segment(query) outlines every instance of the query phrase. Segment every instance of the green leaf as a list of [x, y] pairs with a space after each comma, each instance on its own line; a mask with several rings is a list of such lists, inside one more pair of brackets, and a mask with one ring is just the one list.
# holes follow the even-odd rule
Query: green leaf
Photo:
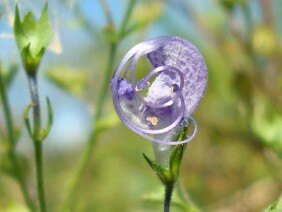
[[16, 41], [21, 53], [23, 62], [25, 67], [28, 74], [35, 74], [42, 57], [48, 45], [51, 38], [51, 27], [50, 23], [48, 19], [48, 6], [46, 2], [40, 18], [37, 23], [32, 13], [30, 12], [27, 13], [22, 21], [21, 21], [19, 13], [18, 5], [16, 6], [14, 26], [14, 32]]
[[272, 204], [263, 211], [265, 212], [281, 212], [282, 210], [282, 196], [280, 196], [280, 197], [276, 202]]
[[18, 68], [16, 64], [12, 64], [12, 65], [9, 66], [11, 67], [4, 67], [0, 66], [1, 72], [0, 70], [0, 74], [1, 74], [3, 79], [2, 79], [5, 86], [8, 87], [9, 87], [16, 74], [18, 70]]
[[115, 112], [112, 113], [108, 115], [104, 118], [97, 120], [97, 124], [96, 122], [94, 126], [96, 128], [96, 132], [99, 133], [100, 133], [119, 124], [120, 122], [120, 121], [117, 116]]
[[160, 2], [149, 1], [151, 2], [143, 3], [139, 4], [134, 11], [133, 16], [133, 20], [134, 20], [138, 23], [146, 25], [147, 24], [153, 23], [154, 21], [160, 17], [164, 9], [164, 4]]
[[24, 121], [28, 132], [30, 136], [33, 140], [41, 142], [42, 141], [47, 137], [51, 129], [53, 122], [53, 113], [50, 101], [48, 97], [46, 97], [47, 106], [48, 114], [47, 126], [46, 129], [41, 129], [40, 128], [39, 133], [33, 133], [30, 122], [29, 117], [29, 113], [31, 109], [32, 107], [33, 109], [33, 104], [30, 104], [25, 108], [24, 113]]
[[260, 140], [264, 145], [269, 147], [273, 150], [282, 158], [282, 115], [275, 111], [275, 109], [271, 107], [266, 98], [258, 95], [255, 99], [254, 101], [255, 105], [254, 110], [251, 121], [251, 127], [253, 132]]
[[30, 137], [33, 138], [34, 138], [33, 132], [32, 131], [30, 122], [29, 117], [29, 112], [33, 106], [33, 104], [30, 104], [25, 108], [24, 113], [24, 119], [25, 125], [26, 127]]
[[52, 107], [50, 101], [48, 97], [46, 97], [47, 107], [48, 116], [47, 125], [46, 129], [41, 129], [40, 135], [40, 139], [39, 137], [38, 140], [43, 141], [48, 135], [51, 129], [53, 122], [53, 112]]
[[84, 93], [87, 82], [87, 76], [85, 71], [81, 70], [82, 71], [71, 70], [61, 67], [62, 68], [58, 68], [55, 70], [48, 70], [47, 73], [47, 78], [53, 83], [57, 86], [71, 93], [72, 94], [79, 96], [83, 94]]
[[142, 3], [137, 6], [134, 11], [132, 20], [136, 21], [126, 30], [124, 36], [127, 36], [137, 31], [139, 31], [143, 29], [154, 22], [160, 17], [164, 10], [164, 4], [160, 2], [159, 2], [149, 1], [151, 2]]
[[173, 150], [171, 154], [169, 162], [170, 170], [171, 173], [174, 179], [174, 181], [176, 181], [178, 176], [179, 176], [179, 170], [183, 155], [183, 154], [185, 150], [186, 144], [181, 144], [183, 145], [176, 145]]
[[[177, 145], [174, 147], [172, 152], [170, 156], [169, 163], [169, 167], [172, 175], [175, 181], [176, 181], [178, 176], [179, 176], [179, 170], [183, 155], [184, 152], [186, 148], [187, 144], [180, 144], [182, 145]], [[183, 140], [187, 139], [188, 128], [188, 124], [187, 123], [187, 127], [181, 127], [176, 139], [179, 141], [183, 141]]]
[[161, 181], [165, 184], [171, 183], [172, 181], [172, 180], [171, 176], [170, 171], [163, 167], [161, 165], [154, 161], [149, 158], [143, 153], [143, 156], [149, 165], [157, 175]]

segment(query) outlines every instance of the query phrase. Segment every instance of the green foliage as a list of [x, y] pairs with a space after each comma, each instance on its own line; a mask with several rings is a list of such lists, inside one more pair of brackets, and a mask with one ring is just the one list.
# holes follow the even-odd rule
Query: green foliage
[[48, 97], [46, 98], [47, 106], [48, 117], [46, 129], [39, 129], [39, 131], [37, 132], [33, 132], [31, 126], [29, 116], [29, 114], [30, 110], [35, 106], [32, 104], [30, 104], [25, 108], [24, 113], [24, 121], [28, 132], [30, 137], [35, 141], [38, 142], [42, 142], [48, 135], [51, 129], [53, 122], [53, 113], [51, 104], [49, 99]]
[[[180, 145], [175, 145], [172, 150], [169, 157], [169, 168], [166, 168], [162, 166], [162, 165], [151, 159], [143, 153], [143, 155], [145, 159], [150, 166], [157, 175], [164, 185], [174, 185], [179, 175], [179, 170], [183, 155], [184, 152], [186, 147], [186, 144], [182, 144]], [[180, 127], [179, 133], [175, 138], [179, 141], [185, 140], [187, 137], [188, 127]]]
[[14, 31], [17, 44], [19, 49], [21, 53], [23, 63], [28, 74], [33, 75], [36, 73], [42, 57], [44, 54], [45, 50], [48, 45], [51, 38], [51, 26], [48, 17], [48, 6], [46, 3], [40, 18], [37, 23], [32, 13], [29, 11], [21, 22], [18, 6], [16, 6], [14, 26]]
[[265, 212], [278, 212], [282, 211], [282, 195], [276, 202], [272, 204], [267, 208], [263, 211]]
[[273, 150], [282, 158], [282, 115], [277, 112], [268, 102], [266, 98], [260, 95], [258, 95], [255, 99], [255, 104], [256, 106], [254, 110], [251, 122], [251, 126], [253, 131], [263, 144], [269, 147]]
[[173, 176], [171, 174], [170, 170], [167, 169], [163, 167], [163, 166], [151, 159], [143, 153], [143, 156], [149, 165], [157, 175], [163, 184], [170, 184], [174, 182]]
[[114, 113], [108, 114], [107, 115], [107, 116], [100, 120], [99, 119], [97, 123], [95, 123], [95, 126], [97, 133], [101, 133], [105, 131], [110, 128], [117, 126], [120, 122], [117, 116], [116, 117], [116, 113], [112, 112]]
[[6, 87], [9, 87], [11, 84], [18, 70], [18, 68], [16, 64], [13, 64], [8, 67], [2, 67], [0, 66], [1, 71], [0, 73], [2, 77], [3, 83]]
[[150, 1], [146, 3], [142, 3], [137, 6], [134, 11], [133, 16], [134, 23], [130, 26], [126, 33], [126, 35], [130, 34], [134, 32], [139, 31], [147, 27], [155, 22], [162, 14], [164, 9], [164, 5], [160, 2], [156, 1]]
[[54, 70], [48, 70], [46, 73], [47, 78], [53, 83], [57, 86], [70, 93], [77, 96], [81, 96], [85, 91], [86, 85], [88, 81], [86, 72], [83, 70], [70, 70], [63, 67], [61, 67]]

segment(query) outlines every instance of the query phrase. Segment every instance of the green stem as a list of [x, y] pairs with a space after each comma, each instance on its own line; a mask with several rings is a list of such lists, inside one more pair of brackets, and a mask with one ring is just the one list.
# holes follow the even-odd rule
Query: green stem
[[124, 36], [125, 32], [126, 32], [129, 21], [134, 7], [136, 2], [136, 0], [130, 0], [126, 11], [125, 14], [123, 21], [120, 28], [120, 34], [119, 32], [120, 38], [121, 40]]
[[5, 119], [7, 130], [8, 138], [10, 142], [9, 155], [9, 157], [12, 163], [13, 167], [13, 173], [15, 178], [18, 183], [21, 190], [27, 206], [31, 211], [35, 211], [35, 208], [31, 198], [28, 192], [28, 191], [24, 177], [20, 171], [20, 168], [15, 154], [14, 149], [16, 142], [13, 131], [13, 123], [12, 121], [10, 108], [8, 100], [6, 93], [6, 89], [4, 84], [4, 80], [2, 78], [1, 69], [0, 71], [0, 95], [3, 106], [3, 111]]
[[44, 185], [43, 170], [42, 153], [42, 143], [40, 142], [34, 142], [35, 154], [36, 173], [36, 177], [37, 189], [39, 201], [40, 210], [41, 212], [45, 212], [46, 210], [45, 200]]
[[103, 0], [100, 0], [100, 3], [104, 12], [104, 14], [107, 20], [107, 23], [112, 26], [114, 26], [114, 23], [112, 15], [108, 4], [107, 1]]
[[[77, 190], [83, 174], [84, 173], [92, 154], [93, 149], [95, 142], [96, 144], [97, 136], [97, 129], [98, 128], [94, 127], [89, 138], [88, 142], [86, 146], [77, 170], [70, 184], [68, 195], [66, 199], [64, 206], [63, 204], [63, 209], [67, 209], [67, 207], [68, 207], [72, 208], [75, 203], [74, 199], [75, 197], [75, 193]], [[110, 75], [113, 68], [114, 60], [116, 53], [116, 44], [112, 44], [110, 50], [108, 64], [105, 75], [101, 91], [97, 101], [97, 109], [95, 115], [95, 123], [96, 123], [100, 120], [102, 113], [102, 111], [107, 93], [108, 89]]]
[[3, 113], [4, 113], [7, 130], [9, 140], [11, 144], [11, 149], [14, 149], [14, 146], [16, 142], [14, 137], [13, 130], [13, 125], [12, 121], [10, 108], [9, 106], [8, 99], [6, 93], [6, 89], [4, 84], [4, 80], [2, 78], [1, 69], [0, 71], [0, 92], [1, 98], [3, 105]]
[[42, 144], [39, 136], [40, 132], [41, 122], [40, 108], [39, 97], [38, 92], [37, 79], [35, 75], [28, 75], [28, 79], [30, 91], [33, 107], [33, 139], [35, 154], [35, 163], [36, 175], [36, 179], [38, 198], [40, 210], [41, 212], [45, 212], [46, 210], [45, 198], [44, 187], [43, 168], [42, 151]]
[[[73, 177], [69, 187], [69, 191], [67, 192], [67, 196], [66, 200], [63, 205], [62, 209], [72, 209], [75, 203], [74, 198], [75, 200], [75, 194], [79, 186], [79, 182], [80, 182], [82, 177], [91, 158], [92, 152], [96, 143], [98, 135], [97, 131], [96, 124], [101, 118], [109, 86], [110, 78], [113, 69], [118, 43], [120, 42], [123, 35], [124, 34], [129, 20], [136, 0], [131, 0], [128, 6], [123, 20], [121, 26], [119, 34], [120, 36], [120, 40], [116, 42], [110, 43], [110, 50], [108, 60], [108, 64], [105, 73], [101, 91], [99, 94], [97, 101], [96, 110], [94, 118], [95, 123], [87, 144], [85, 148], [77, 170]], [[107, 24], [113, 24], [111, 20], [112, 19], [108, 19], [109, 23]]]
[[173, 191], [174, 186], [172, 185], [174, 184], [166, 184], [165, 186], [165, 190], [164, 205], [164, 212], [169, 212], [170, 210], [171, 199]]

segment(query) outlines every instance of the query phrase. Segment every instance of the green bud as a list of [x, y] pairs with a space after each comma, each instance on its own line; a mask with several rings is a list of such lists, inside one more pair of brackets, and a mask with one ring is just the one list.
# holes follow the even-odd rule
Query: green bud
[[48, 17], [48, 7], [46, 3], [40, 18], [37, 23], [32, 13], [29, 11], [21, 22], [18, 6], [16, 6], [14, 26], [14, 32], [16, 41], [19, 49], [21, 53], [22, 60], [26, 71], [28, 75], [35, 75], [38, 69], [41, 60], [46, 48], [48, 45], [51, 38], [51, 26]]

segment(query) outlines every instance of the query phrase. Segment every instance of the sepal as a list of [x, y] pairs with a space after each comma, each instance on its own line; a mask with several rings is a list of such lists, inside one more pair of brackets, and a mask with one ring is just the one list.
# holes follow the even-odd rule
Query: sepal
[[16, 5], [14, 24], [14, 32], [16, 41], [19, 49], [21, 53], [22, 60], [27, 73], [27, 74], [32, 75], [36, 74], [38, 67], [51, 38], [51, 26], [48, 17], [48, 7], [47, 3], [46, 3], [38, 23], [35, 19], [32, 13], [28, 12], [25, 16], [21, 22], [18, 5]]
[[32, 104], [30, 104], [25, 108], [24, 113], [24, 121], [28, 132], [31, 138], [35, 141], [42, 142], [48, 135], [51, 129], [53, 122], [53, 112], [52, 107], [50, 101], [48, 97], [46, 97], [47, 107], [48, 117], [47, 121], [47, 125], [45, 129], [40, 128], [38, 132], [34, 132], [32, 131], [30, 122], [29, 118], [29, 114], [31, 107], [32, 109], [34, 105]]
[[171, 175], [170, 170], [167, 169], [162, 166], [158, 163], [153, 160], [152, 160], [143, 153], [143, 156], [149, 165], [157, 175], [164, 185], [165, 184], [170, 184], [172, 183], [172, 179]]

